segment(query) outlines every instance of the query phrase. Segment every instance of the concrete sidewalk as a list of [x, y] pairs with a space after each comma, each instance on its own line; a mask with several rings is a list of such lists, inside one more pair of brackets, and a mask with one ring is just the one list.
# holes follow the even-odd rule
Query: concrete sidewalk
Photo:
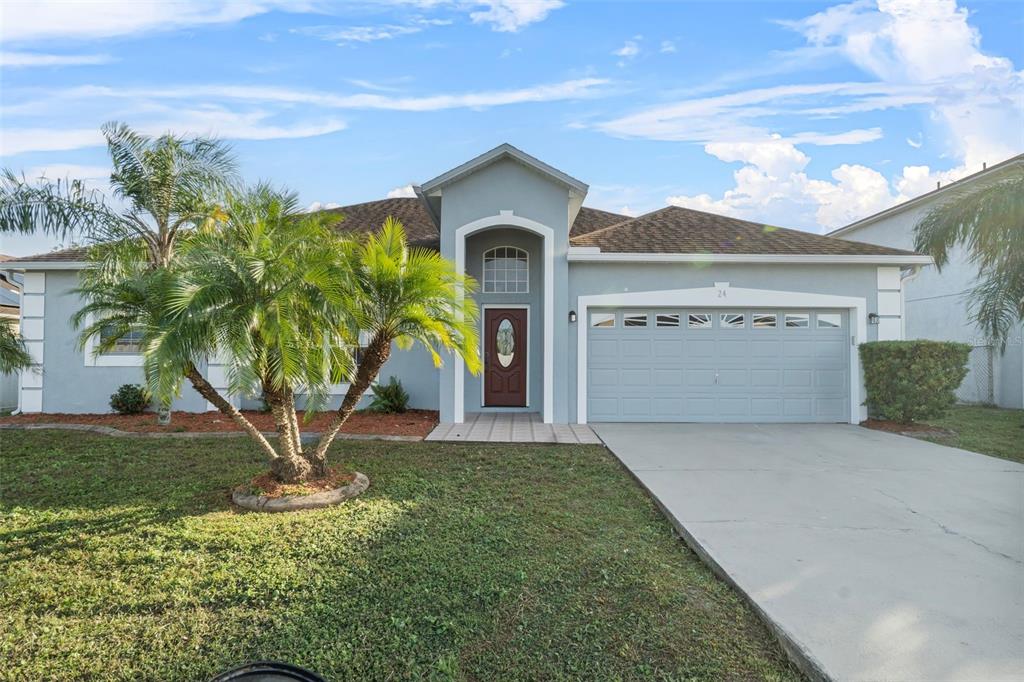
[[658, 500], [691, 545], [751, 600], [812, 676], [843, 680], [1024, 680], [1024, 465], [849, 425], [595, 424], [595, 431]]

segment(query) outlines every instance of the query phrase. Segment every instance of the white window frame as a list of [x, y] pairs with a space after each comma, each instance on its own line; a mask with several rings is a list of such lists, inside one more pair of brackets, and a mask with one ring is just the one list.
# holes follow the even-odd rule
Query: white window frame
[[[747, 316], [745, 312], [724, 312], [719, 314], [719, 328], [727, 330], [744, 329], [747, 327]], [[725, 323], [725, 318], [730, 317], [738, 317], [742, 320], [739, 326], [730, 325]]]
[[[655, 328], [680, 328], [682, 325], [682, 314], [678, 312], [654, 312], [655, 320]], [[675, 317], [675, 324], [661, 324], [661, 320], [659, 318], [664, 317]]]
[[[783, 329], [811, 329], [811, 316], [810, 312], [787, 312], [783, 314]], [[788, 324], [790, 316], [803, 316], [807, 324], [802, 326], [797, 325], [791, 326]]]
[[[482, 256], [481, 269], [481, 292], [487, 294], [530, 294], [530, 260], [528, 251], [520, 247], [509, 245], [501, 245], [485, 250]], [[516, 261], [521, 253], [525, 257], [526, 271], [525, 290], [508, 291], [507, 288], [509, 281], [505, 279], [506, 291], [496, 291], [487, 289], [488, 284], [487, 279], [487, 267], [488, 255], [500, 249], [513, 249], [516, 253]], [[512, 283], [518, 286], [518, 279]]]
[[[714, 325], [714, 317], [713, 313], [707, 312], [686, 312], [686, 328], [699, 330], [706, 329], [713, 329]], [[707, 324], [705, 325], [696, 326], [691, 324], [690, 317], [696, 315], [707, 316]]]
[[[622, 328], [628, 328], [645, 329], [650, 327], [650, 316], [648, 312], [644, 311], [624, 311], [622, 314]], [[643, 324], [627, 324], [627, 318], [643, 318]]]
[[[779, 314], [774, 312], [751, 312], [751, 329], [759, 330], [772, 329], [778, 329]], [[755, 319], [759, 317], [769, 317], [773, 318], [771, 326], [757, 326], [755, 323]]]
[[[84, 356], [84, 366], [89, 367], [141, 367], [144, 363], [143, 353], [95, 353], [99, 343], [98, 336], [94, 335], [86, 339], [83, 350]], [[96, 321], [92, 314], [86, 316], [85, 325], [90, 326]]]
[[[842, 321], [842, 314], [838, 312], [815, 313], [815, 329], [842, 329], [843, 326]], [[823, 315], [836, 318], [835, 324], [830, 324], [826, 326], [821, 326], [821, 318]]]
[[[590, 328], [602, 330], [617, 328], [617, 312], [597, 311], [593, 311], [588, 314], [587, 321]], [[593, 317], [597, 315], [611, 315], [611, 325], [597, 325], [593, 324]]]

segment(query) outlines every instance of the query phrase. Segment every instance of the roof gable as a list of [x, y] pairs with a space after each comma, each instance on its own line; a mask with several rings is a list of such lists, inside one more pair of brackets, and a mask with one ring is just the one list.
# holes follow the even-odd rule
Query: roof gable
[[588, 185], [551, 166], [507, 143], [504, 143], [422, 184], [421, 189], [423, 193], [429, 195], [440, 191], [444, 186], [452, 183], [474, 172], [503, 159], [511, 159], [545, 176], [579, 194], [581, 199], [588, 192]]

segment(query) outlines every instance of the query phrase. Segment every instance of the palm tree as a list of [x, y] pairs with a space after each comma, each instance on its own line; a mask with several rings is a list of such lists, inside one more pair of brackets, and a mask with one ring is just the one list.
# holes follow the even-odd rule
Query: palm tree
[[348, 389], [327, 430], [323, 434], [310, 459], [315, 473], [325, 471], [327, 450], [340, 429], [352, 413], [390, 355], [393, 344], [402, 349], [407, 349], [418, 343], [431, 353], [435, 366], [443, 364], [439, 350], [460, 354], [469, 370], [475, 374], [480, 370], [477, 329], [478, 308], [470, 295], [476, 287], [473, 280], [456, 272], [452, 263], [433, 251], [408, 247], [404, 228], [398, 220], [388, 216], [379, 232], [370, 235], [366, 240], [349, 242], [343, 254], [344, 266], [348, 287], [344, 292], [344, 313], [354, 327], [369, 339]]
[[[174, 261], [176, 246], [186, 234], [209, 227], [224, 218], [215, 201], [236, 179], [234, 159], [229, 147], [220, 141], [204, 138], [185, 139], [168, 133], [155, 138], [140, 134], [123, 123], [108, 123], [102, 127], [112, 164], [110, 182], [116, 206], [106, 196], [77, 180], [28, 179], [5, 169], [0, 177], [0, 232], [41, 232], [62, 238], [73, 237], [89, 245], [90, 267], [83, 271], [81, 292], [96, 297], [100, 302], [87, 306], [74, 318], [80, 326], [87, 318], [86, 313], [106, 312], [83, 330], [80, 340], [97, 339], [97, 352], [107, 351], [118, 335], [110, 335], [105, 347], [100, 332], [114, 330], [120, 334], [159, 327], [160, 305], [139, 297], [149, 293], [154, 282], [141, 276], [144, 271], [170, 268]], [[193, 365], [185, 372], [199, 393], [213, 389]], [[119, 310], [109, 305], [119, 300], [126, 306]]]
[[31, 358], [21, 338], [15, 330], [13, 323], [0, 319], [0, 374], [11, 373], [29, 367], [32, 362]]
[[968, 260], [978, 268], [977, 284], [968, 292], [972, 307], [972, 319], [987, 336], [1004, 347], [1013, 325], [1024, 320], [1024, 164], [1013, 164], [1009, 169], [988, 183], [980, 183], [952, 191], [947, 199], [929, 211], [915, 226], [915, 248], [932, 256], [939, 270], [949, 262], [950, 251], [957, 246], [966, 248]]

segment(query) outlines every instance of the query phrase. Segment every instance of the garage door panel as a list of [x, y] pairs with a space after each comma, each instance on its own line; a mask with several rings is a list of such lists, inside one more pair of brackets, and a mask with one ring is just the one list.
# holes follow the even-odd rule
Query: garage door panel
[[[588, 330], [588, 418], [593, 421], [792, 421], [846, 421], [849, 415], [849, 363], [850, 351], [847, 314], [843, 313], [841, 328], [817, 328], [816, 311], [809, 311], [807, 328], [752, 328], [753, 313], [774, 313], [782, 326], [785, 310], [673, 309], [647, 309], [649, 327], [623, 327], [621, 310], [616, 311], [616, 326]], [[688, 313], [708, 314], [713, 322], [711, 328], [689, 328]], [[744, 314], [746, 328], [723, 327], [722, 313]], [[678, 316], [679, 327], [658, 327], [653, 324], [659, 313]]]

